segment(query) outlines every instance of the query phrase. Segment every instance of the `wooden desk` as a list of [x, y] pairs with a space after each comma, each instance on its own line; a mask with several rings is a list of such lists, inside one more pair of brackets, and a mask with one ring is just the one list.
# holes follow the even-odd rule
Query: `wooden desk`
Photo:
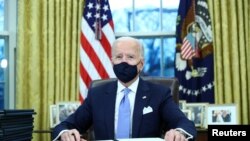
[[[205, 129], [197, 128], [197, 137], [196, 141], [208, 141], [207, 129]], [[52, 133], [52, 129], [50, 130], [34, 130], [33, 133], [44, 134], [44, 133], [47, 134], [51, 134]], [[85, 133], [84, 136], [87, 140], [88, 136], [87, 133], [86, 135]]]
[[197, 130], [197, 137], [196, 141], [208, 141], [207, 129], [203, 129], [199, 128]]

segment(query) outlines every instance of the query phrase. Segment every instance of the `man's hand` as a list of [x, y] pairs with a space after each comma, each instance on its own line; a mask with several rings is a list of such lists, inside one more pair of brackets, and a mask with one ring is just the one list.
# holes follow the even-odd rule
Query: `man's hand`
[[69, 130], [67, 131], [62, 133], [61, 137], [61, 141], [87, 141], [83, 139], [81, 139], [80, 133], [75, 129], [71, 129], [73, 130]]
[[184, 135], [180, 132], [176, 130], [172, 129], [170, 130], [165, 133], [165, 138], [164, 136], [165, 141], [187, 141], [187, 140]]

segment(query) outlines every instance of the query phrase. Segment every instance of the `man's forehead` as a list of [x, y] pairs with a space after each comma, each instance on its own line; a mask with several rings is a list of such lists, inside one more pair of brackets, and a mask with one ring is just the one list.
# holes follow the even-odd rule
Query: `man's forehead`
[[137, 54], [139, 52], [138, 47], [134, 46], [117, 46], [117, 48], [115, 48], [116, 53], [122, 53]]

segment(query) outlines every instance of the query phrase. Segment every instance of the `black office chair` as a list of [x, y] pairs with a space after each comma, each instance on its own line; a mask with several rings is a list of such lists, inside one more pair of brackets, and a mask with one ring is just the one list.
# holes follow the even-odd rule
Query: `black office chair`
[[[177, 79], [175, 78], [169, 78], [159, 77], [149, 76], [145, 76], [141, 78], [144, 80], [149, 81], [153, 83], [158, 83], [170, 88], [171, 89], [171, 93], [175, 102], [178, 104], [179, 102], [179, 92], [178, 87], [179, 89], [179, 83]], [[109, 79], [103, 79], [93, 80], [90, 85], [90, 88], [96, 87], [97, 86], [102, 85], [108, 82], [114, 81], [118, 80], [116, 78], [113, 78]]]
[[[149, 81], [153, 83], [158, 83], [170, 88], [171, 89], [171, 93], [173, 97], [173, 99], [178, 105], [179, 101], [179, 93], [178, 89], [179, 87], [179, 83], [177, 79], [175, 78], [167, 78], [161, 77], [145, 76], [141, 78], [144, 80]], [[118, 80], [116, 78], [112, 78], [110, 79], [103, 79], [93, 80], [90, 85], [90, 89], [91, 88], [102, 85], [108, 82], [114, 81]], [[88, 130], [87, 137], [88, 135], [88, 140], [95, 140], [94, 133], [92, 127]]]

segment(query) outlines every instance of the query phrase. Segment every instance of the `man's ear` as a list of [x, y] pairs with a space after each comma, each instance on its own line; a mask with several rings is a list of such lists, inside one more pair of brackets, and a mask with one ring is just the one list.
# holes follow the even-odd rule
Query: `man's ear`
[[114, 65], [113, 58], [111, 58], [112, 68]]
[[141, 62], [142, 66], [141, 71], [143, 69], [144, 65], [144, 59], [142, 57]]

